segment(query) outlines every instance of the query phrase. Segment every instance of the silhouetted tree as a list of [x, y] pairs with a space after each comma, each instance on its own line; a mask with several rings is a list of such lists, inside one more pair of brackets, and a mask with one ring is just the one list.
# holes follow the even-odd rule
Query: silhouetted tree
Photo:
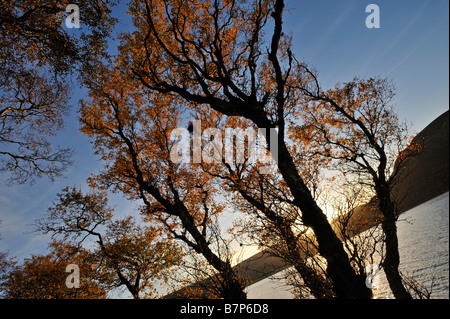
[[66, 16], [67, 3], [63, 1], [9, 0], [1, 2], [0, 11], [0, 97], [0, 171], [11, 171], [10, 181], [22, 183], [33, 180], [37, 177], [48, 176], [51, 180], [61, 175], [70, 163], [71, 149], [52, 146], [49, 137], [53, 136], [63, 127], [63, 117], [69, 109], [70, 75], [75, 76], [83, 64], [88, 64], [92, 57], [101, 56], [114, 21], [109, 15], [111, 7], [115, 1], [86, 0], [78, 2], [81, 12], [81, 28], [76, 30], [73, 36], [69, 34], [69, 29], [62, 25]]
[[74, 188], [65, 188], [62, 193], [58, 194], [58, 201], [50, 207], [46, 216], [36, 221], [37, 231], [63, 237], [65, 241], [75, 242], [79, 248], [88, 237], [95, 239], [96, 248], [90, 251], [92, 269], [97, 273], [91, 274], [91, 278], [97, 280], [102, 287], [109, 291], [114, 288], [125, 286], [134, 298], [154, 296], [153, 285], [155, 281], [166, 281], [169, 268], [178, 263], [180, 259], [179, 249], [173, 242], [158, 238], [158, 233], [154, 227], [148, 227], [137, 225], [133, 218], [129, 217], [113, 220], [113, 210], [107, 206], [107, 199], [104, 193], [92, 193], [84, 195], [81, 191]]
[[139, 199], [143, 202], [142, 212], [148, 220], [165, 230], [167, 235], [184, 243], [191, 252], [202, 255], [210, 266], [214, 268], [220, 281], [221, 291], [220, 298], [246, 298], [244, 288], [238, 276], [233, 270], [230, 262], [221, 258], [211, 243], [215, 234], [209, 230], [223, 211], [222, 205], [215, 203], [214, 195], [217, 191], [209, 176], [197, 169], [181, 164], [176, 164], [171, 161], [171, 153], [175, 143], [171, 138], [171, 131], [180, 124], [179, 111], [175, 108], [176, 102], [168, 96], [158, 96], [144, 90], [125, 72], [119, 68], [98, 67], [91, 72], [85, 83], [90, 88], [89, 99], [82, 100], [80, 114], [80, 121], [82, 125], [82, 132], [92, 137], [96, 150], [105, 163], [105, 170], [91, 179], [92, 185], [121, 192], [131, 199]]
[[[300, 66], [293, 57], [289, 38], [282, 32], [284, 1], [207, 1], [191, 2], [147, 0], [130, 2], [136, 31], [124, 37], [119, 60], [122, 65], [132, 71], [137, 79], [147, 88], [165, 95], [176, 96], [195, 109], [207, 106], [225, 115], [241, 117], [249, 120], [259, 128], [277, 129], [266, 135], [268, 141], [277, 141], [277, 167], [292, 197], [292, 202], [302, 212], [302, 223], [313, 230], [317, 240], [320, 254], [327, 260], [327, 273], [332, 278], [333, 288], [337, 296], [343, 298], [369, 298], [372, 294], [365, 284], [365, 278], [357, 275], [351, 265], [342, 244], [331, 227], [326, 217], [314, 199], [299, 171], [289, 150], [286, 135], [287, 126], [295, 119], [294, 112], [301, 93], [296, 87]], [[273, 26], [268, 46], [264, 46], [265, 35], [269, 34], [269, 26]]]
[[[81, 249], [74, 250], [75, 247], [67, 243], [55, 242], [50, 245], [51, 251], [45, 255], [33, 255], [25, 259], [22, 264], [16, 264], [4, 275], [4, 279], [0, 287], [4, 298], [11, 299], [99, 299], [106, 298], [106, 292], [94, 277], [95, 270], [91, 266], [91, 258], [90, 253], [85, 250]], [[80, 279], [79, 282], [79, 287], [67, 287], [66, 280], [70, 273], [66, 272], [66, 267], [70, 264], [76, 264], [79, 268]]]
[[391, 104], [395, 94], [394, 85], [386, 79], [371, 78], [363, 80], [357, 78], [347, 83], [339, 84], [333, 89], [324, 92], [319, 86], [316, 74], [304, 65], [304, 71], [305, 78], [309, 78], [309, 82], [299, 82], [301, 90], [305, 94], [304, 123], [297, 127], [296, 133], [300, 140], [309, 140], [311, 144], [311, 153], [318, 154], [336, 161], [341, 170], [353, 177], [355, 183], [368, 185], [375, 196], [378, 207], [383, 217], [381, 223], [385, 236], [386, 254], [383, 266], [390, 286], [396, 298], [411, 298], [410, 294], [403, 285], [399, 267], [400, 260], [396, 227], [397, 214], [396, 207], [401, 199], [395, 197], [394, 186], [403, 178], [404, 170], [402, 170], [407, 159], [416, 155], [421, 148], [420, 141], [410, 144], [411, 140], [407, 125], [400, 121]]

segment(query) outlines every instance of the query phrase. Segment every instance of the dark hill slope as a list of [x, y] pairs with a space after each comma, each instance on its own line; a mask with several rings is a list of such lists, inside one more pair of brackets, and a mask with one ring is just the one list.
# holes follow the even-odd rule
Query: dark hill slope
[[415, 137], [415, 140], [423, 140], [424, 144], [423, 151], [413, 159], [409, 160], [406, 167], [407, 175], [399, 184], [396, 190], [398, 198], [404, 198], [399, 206], [400, 213], [404, 212], [441, 194], [449, 190], [449, 110], [436, 119], [431, 123]]
[[[419, 133], [415, 137], [412, 142], [421, 141], [423, 147], [420, 153], [414, 157], [407, 160], [399, 175], [399, 179], [395, 184], [394, 190], [395, 198], [399, 201], [398, 206], [399, 215], [404, 212], [448, 191], [449, 191], [449, 110], [437, 118]], [[381, 217], [373, 200], [367, 204], [356, 208], [352, 219], [355, 223], [354, 234], [356, 234], [379, 223]], [[365, 221], [363, 229], [359, 227], [361, 223], [357, 221]]]

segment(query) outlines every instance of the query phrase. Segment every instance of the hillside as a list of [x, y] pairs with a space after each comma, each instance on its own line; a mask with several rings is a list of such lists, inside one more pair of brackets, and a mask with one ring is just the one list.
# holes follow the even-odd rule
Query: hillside
[[408, 162], [407, 169], [407, 177], [399, 185], [396, 191], [400, 198], [406, 197], [400, 205], [400, 213], [412, 208], [449, 190], [449, 111], [447, 111], [431, 123], [415, 137], [415, 140], [419, 139], [423, 139], [424, 143], [424, 151]]
[[[422, 141], [423, 150], [413, 158], [408, 159], [399, 175], [399, 181], [396, 181], [394, 189], [395, 198], [399, 200], [398, 206], [399, 214], [404, 212], [442, 194], [449, 191], [449, 111], [447, 111], [433, 121], [429, 125], [416, 135], [412, 142]], [[380, 214], [375, 207], [374, 202], [372, 202], [357, 208], [354, 213], [353, 220], [366, 220], [368, 222], [365, 228], [358, 229], [355, 234], [375, 225], [380, 221]]]

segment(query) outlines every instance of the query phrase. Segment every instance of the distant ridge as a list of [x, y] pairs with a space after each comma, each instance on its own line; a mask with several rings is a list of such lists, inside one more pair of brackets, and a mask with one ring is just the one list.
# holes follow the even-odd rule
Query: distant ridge
[[[398, 198], [402, 198], [402, 202], [399, 205], [399, 213], [402, 213], [442, 194], [449, 191], [449, 111], [446, 111], [432, 122], [416, 135], [412, 142], [422, 140], [423, 151], [415, 157], [408, 160], [404, 168], [404, 176], [394, 189]], [[250, 285], [276, 273], [290, 266], [283, 260], [279, 258], [271, 256], [265, 251], [255, 254], [234, 267], [248, 280]], [[356, 234], [380, 222], [380, 216], [378, 210], [373, 208], [373, 203], [368, 203], [357, 208], [352, 218], [355, 219], [365, 219], [369, 221], [364, 228], [357, 228]], [[163, 298], [180, 298], [184, 289], [180, 291], [166, 296]]]
[[449, 112], [448, 110], [432, 122], [417, 135], [414, 140], [423, 139], [424, 145], [424, 151], [418, 155], [407, 163], [406, 169], [408, 170], [407, 177], [401, 182], [396, 190], [399, 197], [404, 199], [400, 205], [400, 213], [404, 212], [446, 192], [449, 191]]
[[[407, 160], [399, 175], [399, 181], [395, 185], [393, 191], [395, 198], [399, 201], [398, 206], [398, 213], [400, 214], [442, 194], [449, 191], [449, 111], [447, 111], [433, 121], [414, 137], [412, 143], [421, 141], [423, 149], [419, 154]], [[355, 209], [353, 216], [353, 220], [366, 220], [365, 228], [355, 228], [355, 235], [360, 232], [377, 224], [381, 221], [381, 215], [376, 207], [376, 203], [372, 201]]]

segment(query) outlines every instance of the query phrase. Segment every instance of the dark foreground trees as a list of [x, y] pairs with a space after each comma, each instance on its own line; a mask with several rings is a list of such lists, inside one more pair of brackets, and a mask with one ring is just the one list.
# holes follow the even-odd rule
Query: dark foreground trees
[[323, 91], [319, 86], [316, 74], [304, 66], [304, 74], [312, 79], [309, 84], [299, 83], [300, 87], [305, 94], [304, 122], [292, 133], [302, 140], [310, 141], [310, 153], [334, 160], [336, 165], [340, 166], [340, 170], [356, 183], [368, 186], [370, 191], [374, 194], [377, 205], [382, 215], [381, 225], [385, 238], [386, 251], [383, 266], [387, 279], [395, 297], [405, 299], [410, 299], [411, 295], [405, 287], [399, 268], [400, 261], [396, 223], [398, 216], [397, 208], [402, 199], [396, 196], [395, 188], [405, 177], [404, 165], [421, 150], [420, 141], [413, 143], [406, 124], [400, 121], [391, 104], [395, 94], [393, 83], [386, 79], [372, 78], [365, 80], [356, 78], [352, 81], [336, 86], [333, 90]]
[[[1, 278], [0, 287], [0, 294], [3, 298], [10, 299], [100, 299], [106, 298], [106, 292], [100, 284], [94, 278], [95, 270], [92, 266], [92, 260], [89, 252], [83, 249], [75, 249], [76, 247], [67, 243], [53, 241], [50, 246], [50, 253], [43, 255], [33, 255], [25, 259], [21, 265], [11, 260], [12, 264], [8, 270]], [[66, 272], [67, 266], [76, 264], [82, 277], [77, 288], [70, 288], [66, 285], [66, 281], [71, 271]], [[68, 281], [72, 281], [70, 277]]]
[[[300, 64], [296, 62], [290, 49], [290, 39], [282, 31], [284, 1], [261, 1], [252, 2], [222, 1], [181, 2], [177, 1], [132, 1], [131, 8], [137, 31], [125, 37], [121, 49], [120, 63], [134, 74], [145, 87], [166, 96], [176, 96], [194, 108], [204, 104], [225, 115], [247, 118], [259, 128], [277, 128], [267, 140], [276, 141], [278, 150], [277, 167], [292, 196], [292, 203], [301, 210], [303, 224], [313, 230], [318, 243], [319, 253], [327, 260], [327, 273], [331, 277], [335, 294], [341, 298], [369, 298], [372, 294], [365, 284], [364, 276], [357, 275], [351, 265], [342, 244], [331, 227], [325, 215], [315, 201], [289, 151], [286, 136], [300, 92], [294, 87], [298, 80]], [[265, 43], [265, 38], [271, 29], [269, 43]]]
[[97, 187], [105, 188], [125, 194], [129, 199], [140, 200], [143, 204], [141, 211], [148, 221], [152, 222], [170, 237], [183, 243], [190, 253], [200, 255], [216, 272], [219, 287], [218, 298], [245, 298], [244, 286], [239, 276], [232, 267], [231, 262], [228, 258], [222, 258], [220, 251], [223, 247], [221, 239], [214, 230], [214, 225], [223, 210], [222, 204], [214, 202], [217, 190], [210, 177], [194, 167], [180, 163], [176, 164], [170, 158], [175, 142], [171, 140], [171, 131], [179, 126], [180, 120], [177, 102], [169, 96], [158, 96], [141, 88], [126, 72], [106, 66], [96, 66], [85, 83], [90, 88], [89, 99], [83, 100], [80, 112], [80, 121], [82, 125], [82, 132], [90, 136], [94, 142], [96, 151], [105, 163], [105, 169], [91, 179], [91, 183]]
[[[356, 260], [353, 252], [332, 227], [317, 200], [317, 172], [336, 160], [345, 173], [356, 177], [354, 182], [371, 185], [383, 215], [382, 227], [386, 237], [386, 257], [383, 265], [395, 297], [409, 297], [401, 282], [395, 222], [395, 200], [392, 195], [392, 188], [404, 159], [412, 154], [402, 152], [406, 131], [388, 106], [393, 93], [389, 84], [381, 80], [354, 81], [324, 92], [320, 89], [315, 73], [296, 60], [291, 50], [291, 38], [283, 33], [284, 0], [236, 1], [216, 1], [136, 0], [129, 4], [136, 32], [123, 35], [119, 53], [115, 60], [105, 58], [104, 43], [113, 20], [108, 18], [108, 2], [86, 1], [85, 19], [92, 31], [81, 37], [81, 44], [60, 30], [51, 18], [64, 12], [60, 2], [38, 5], [32, 1], [7, 3], [0, 15], [2, 39], [8, 49], [2, 52], [0, 89], [2, 93], [0, 141], [13, 150], [1, 148], [0, 155], [6, 158], [3, 169], [12, 170], [20, 182], [39, 175], [58, 176], [67, 165], [68, 149], [54, 152], [44, 136], [53, 134], [61, 125], [69, 90], [61, 81], [75, 62], [82, 66], [81, 80], [89, 90], [89, 96], [81, 102], [80, 116], [81, 130], [91, 138], [96, 152], [105, 163], [104, 170], [90, 179], [91, 186], [123, 193], [131, 200], [141, 200], [143, 216], [156, 227], [157, 234], [181, 241], [185, 252], [200, 258], [198, 265], [206, 263], [210, 282], [214, 282], [213, 296], [224, 298], [245, 298], [244, 280], [232, 265], [230, 248], [216, 226], [226, 206], [217, 199], [223, 195], [257, 222], [251, 225], [262, 243], [293, 264], [304, 283], [316, 298], [371, 298], [363, 263]], [[103, 280], [112, 286], [125, 285], [134, 297], [139, 297], [147, 283], [147, 270], [154, 253], [149, 244], [154, 240], [153, 230], [140, 228], [129, 219], [114, 222], [100, 195], [85, 196], [75, 190], [67, 190], [40, 229], [44, 231], [84, 240], [85, 236], [96, 238]], [[264, 134], [276, 168], [270, 174], [261, 172], [261, 167], [250, 160], [250, 146], [245, 149], [237, 138], [231, 140], [236, 156], [240, 145], [244, 148], [242, 160], [231, 163], [223, 158], [220, 149], [218, 159], [211, 155], [224, 137], [214, 133], [201, 135], [200, 144], [208, 150], [200, 153], [200, 162], [196, 161], [195, 148], [187, 153], [188, 163], [174, 161], [173, 155], [178, 152], [172, 133], [178, 127], [187, 126], [195, 141], [194, 125], [185, 123], [188, 115], [216, 127], [265, 129]], [[162, 245], [159, 256], [167, 267], [174, 247]], [[311, 266], [307, 259], [317, 254], [324, 259], [320, 265]], [[107, 227], [108, 241], [98, 227]], [[13, 67], [26, 61], [23, 69]]]
[[[91, 267], [91, 272], [83, 274], [83, 278], [95, 282], [106, 291], [111, 291], [116, 288], [125, 287], [134, 299], [155, 297], [155, 282], [167, 282], [170, 268], [179, 263], [181, 257], [177, 245], [170, 241], [160, 237], [155, 227], [140, 225], [131, 217], [113, 218], [113, 210], [108, 206], [106, 195], [101, 192], [93, 192], [86, 194], [75, 188], [65, 188], [58, 196], [58, 200], [49, 209], [45, 217], [36, 221], [37, 231], [44, 233], [49, 233], [53, 236], [58, 236], [65, 242], [73, 243], [72, 254], [76, 256], [82, 252], [88, 255], [90, 260], [86, 259], [82, 264]], [[88, 240], [94, 240], [94, 248], [90, 250], [83, 249], [82, 243], [92, 247]]]
[[35, 177], [47, 176], [52, 180], [62, 174], [71, 162], [70, 157], [72, 153], [70, 149], [52, 145], [51, 139], [63, 126], [63, 119], [69, 109], [71, 79], [69, 75], [76, 76], [76, 70], [93, 57], [101, 54], [114, 21], [109, 15], [113, 1], [86, 0], [78, 3], [82, 11], [82, 25], [73, 35], [69, 35], [69, 30], [63, 23], [66, 17], [66, 1], [5, 0], [0, 3], [0, 91], [0, 170], [12, 173], [8, 180], [21, 183], [33, 181]]

